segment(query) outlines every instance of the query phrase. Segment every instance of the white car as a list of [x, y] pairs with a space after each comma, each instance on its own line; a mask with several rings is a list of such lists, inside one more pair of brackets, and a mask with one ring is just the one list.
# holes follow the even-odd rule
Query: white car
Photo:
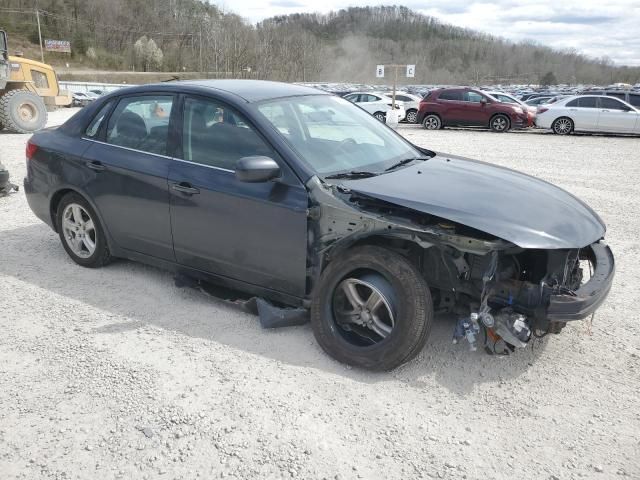
[[550, 129], [556, 134], [565, 135], [574, 131], [631, 134], [640, 134], [640, 111], [624, 101], [610, 96], [581, 95], [564, 98], [552, 104], [543, 105], [538, 108], [536, 123], [539, 128]]
[[[408, 123], [417, 123], [417, 119], [419, 104], [422, 99], [422, 97], [404, 92], [396, 92], [396, 102], [402, 102], [405, 110], [405, 116], [399, 120], [405, 120]], [[392, 100], [392, 93], [388, 92], [380, 92], [380, 94]]]
[[[386, 122], [386, 113], [392, 110], [392, 104], [391, 99], [379, 93], [365, 92], [355, 92], [344, 96], [345, 99], [356, 104], [371, 114], [380, 121]], [[396, 111], [398, 115], [398, 120], [405, 118], [405, 111], [403, 103], [397, 100], [396, 103]]]

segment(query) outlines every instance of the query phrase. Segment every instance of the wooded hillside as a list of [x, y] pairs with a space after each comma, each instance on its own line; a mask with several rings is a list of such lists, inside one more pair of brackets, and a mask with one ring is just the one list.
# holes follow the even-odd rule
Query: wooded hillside
[[[208, 76], [265, 78], [288, 81], [334, 81], [373, 82], [375, 65], [381, 63], [416, 63], [416, 77], [413, 83], [536, 83], [551, 71], [559, 82], [607, 84], [613, 82], [640, 82], [640, 68], [616, 67], [607, 59], [590, 59], [574, 51], [559, 51], [531, 43], [517, 43], [445, 24], [404, 7], [379, 7], [351, 8], [327, 14], [298, 14], [271, 18], [253, 26], [236, 14], [223, 12], [214, 5], [198, 0], [38, 0], [43, 38], [71, 40], [72, 44], [72, 60], [99, 69], [131, 70], [190, 71], [210, 72]], [[36, 4], [34, 0], [3, 0], [0, 4], [0, 27], [12, 34], [26, 35], [37, 44]], [[63, 54], [47, 54], [48, 61], [60, 60]]]

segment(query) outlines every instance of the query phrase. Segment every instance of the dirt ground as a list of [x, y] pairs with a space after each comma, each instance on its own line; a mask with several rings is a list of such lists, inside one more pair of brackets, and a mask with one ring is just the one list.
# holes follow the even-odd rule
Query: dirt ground
[[[220, 478], [255, 479], [297, 478], [310, 479], [592, 479], [640, 478], [640, 309], [637, 304], [640, 290], [640, 139], [605, 136], [557, 136], [541, 133], [496, 133], [456, 130], [428, 132], [419, 127], [403, 126], [398, 130], [417, 144], [522, 170], [561, 186], [587, 201], [608, 223], [607, 238], [617, 258], [617, 274], [610, 298], [596, 315], [591, 334], [585, 322], [572, 323], [562, 332], [503, 359], [469, 351], [465, 344], [451, 345], [454, 318], [439, 317], [427, 346], [415, 361], [390, 373], [375, 374], [348, 368], [327, 357], [315, 343], [310, 326], [264, 331], [256, 318], [192, 290], [175, 288], [171, 273], [122, 260], [102, 270], [81, 269], [68, 258], [55, 234], [31, 214], [22, 191], [0, 201], [0, 479], [167, 479]], [[18, 184], [25, 174], [24, 147], [29, 136], [0, 133], [0, 156]], [[73, 110], [51, 113], [50, 124], [62, 122]]]

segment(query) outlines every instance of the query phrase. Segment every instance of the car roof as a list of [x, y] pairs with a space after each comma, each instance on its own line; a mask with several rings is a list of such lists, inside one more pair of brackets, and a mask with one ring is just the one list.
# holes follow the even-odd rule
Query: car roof
[[172, 91], [191, 92], [200, 92], [208, 90], [213, 90], [233, 95], [240, 98], [246, 102], [250, 103], [279, 98], [296, 96], [313, 95], [331, 95], [330, 93], [314, 88], [298, 85], [279, 82], [256, 80], [231, 79], [223, 80], [193, 80], [157, 83], [131, 88], [125, 93], [135, 93], [149, 91], [156, 91], [160, 88]]

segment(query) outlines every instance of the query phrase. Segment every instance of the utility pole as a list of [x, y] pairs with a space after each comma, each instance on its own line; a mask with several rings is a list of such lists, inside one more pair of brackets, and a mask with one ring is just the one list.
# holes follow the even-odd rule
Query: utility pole
[[202, 53], [202, 25], [200, 25], [199, 36], [199, 70], [201, 74], [203, 70]]
[[39, 9], [37, 8], [36, 7], [37, 27], [38, 25], [39, 42], [40, 46], [41, 58], [42, 63], [44, 63], [44, 54], [42, 38], [40, 22], [39, 13]]

